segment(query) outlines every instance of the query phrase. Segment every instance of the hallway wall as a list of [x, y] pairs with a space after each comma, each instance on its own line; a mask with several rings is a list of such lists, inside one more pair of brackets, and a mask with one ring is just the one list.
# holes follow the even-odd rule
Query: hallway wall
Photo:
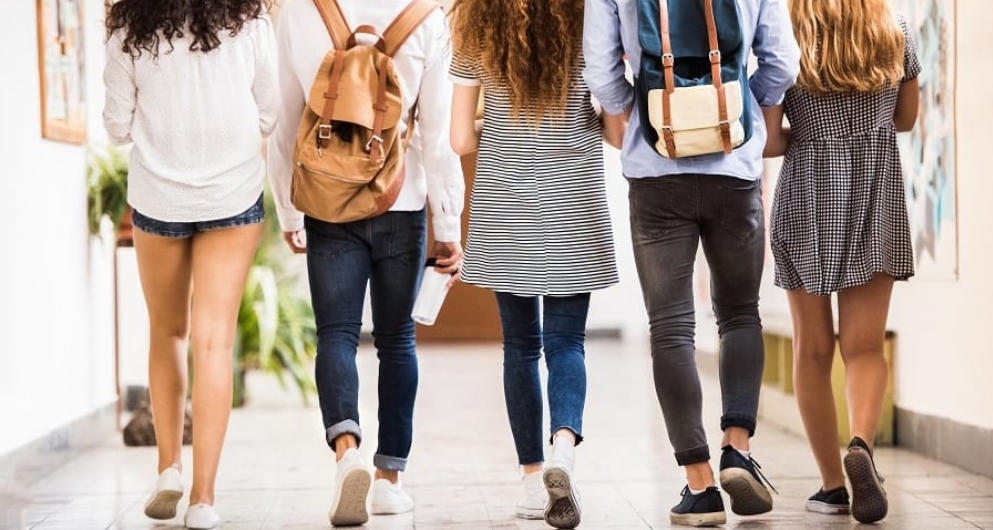
[[[0, 107], [0, 156], [4, 176], [0, 224], [4, 229], [0, 275], [4, 283], [0, 315], [0, 446], [1, 455], [105, 407], [115, 400], [112, 313], [112, 272], [109, 246], [89, 237], [86, 220], [85, 147], [41, 139], [40, 123], [39, 74], [35, 2], [9, 2], [0, 37], [4, 83]], [[91, 138], [101, 138], [100, 114], [102, 107], [102, 0], [85, 0], [87, 99]]]

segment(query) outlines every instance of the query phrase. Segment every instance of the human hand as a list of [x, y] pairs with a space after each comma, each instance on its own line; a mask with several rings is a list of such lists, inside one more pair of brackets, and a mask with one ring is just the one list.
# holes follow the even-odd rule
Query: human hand
[[284, 232], [283, 237], [290, 249], [294, 253], [306, 253], [306, 234], [304, 230], [298, 230], [296, 231]]
[[463, 257], [463, 252], [459, 242], [442, 242], [436, 241], [433, 250], [433, 255], [435, 258], [435, 269], [440, 273], [451, 274], [451, 278], [448, 283], [449, 288], [459, 280]]

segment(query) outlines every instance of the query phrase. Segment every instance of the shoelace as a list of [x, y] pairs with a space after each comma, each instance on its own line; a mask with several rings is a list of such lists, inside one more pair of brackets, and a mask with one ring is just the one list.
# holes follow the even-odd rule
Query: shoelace
[[764, 474], [760, 471], [761, 467], [759, 463], [753, 458], [750, 455], [748, 458], [749, 463], [753, 466], [753, 468], [756, 473], [760, 478], [760, 483], [764, 482], [766, 486], [778, 495], [780, 494]]

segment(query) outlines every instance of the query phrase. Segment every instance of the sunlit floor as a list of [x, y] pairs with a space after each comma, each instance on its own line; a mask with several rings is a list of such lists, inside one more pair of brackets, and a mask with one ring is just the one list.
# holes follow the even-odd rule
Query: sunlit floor
[[[515, 455], [503, 405], [500, 350], [497, 345], [422, 346], [414, 445], [404, 484], [416, 501], [413, 514], [372, 517], [368, 529], [420, 529], [549, 528], [541, 521], [515, 520], [512, 511], [520, 490]], [[589, 390], [585, 418], [585, 443], [578, 448], [576, 475], [582, 497], [583, 529], [669, 528], [668, 509], [677, 502], [684, 482], [673, 458], [652, 386], [649, 357], [645, 345], [595, 340], [588, 345]], [[293, 394], [284, 394], [268, 379], [252, 378], [249, 405], [233, 413], [218, 480], [217, 505], [225, 529], [318, 529], [328, 527], [327, 511], [333, 492], [335, 471], [332, 454], [324, 443], [320, 414], [315, 404], [304, 408]], [[156, 477], [154, 448], [124, 448], [119, 432], [109, 432], [103, 445], [81, 455], [38, 482], [26, 486], [13, 498], [0, 499], [0, 523], [30, 529], [181, 529], [185, 500], [176, 519], [159, 523], [144, 517], [141, 506]], [[890, 498], [890, 516], [879, 526], [904, 529], [993, 528], [993, 480], [902, 450], [880, 447], [876, 458]], [[820, 484], [804, 439], [761, 425], [751, 448], [778, 492], [772, 513], [746, 518], [728, 513], [728, 528], [846, 528], [857, 525], [850, 517], [805, 513], [804, 501]], [[359, 355], [362, 378], [362, 418], [367, 440], [375, 441], [376, 361], [371, 346], [364, 345]], [[706, 416], [710, 428], [712, 453], [718, 455], [719, 394], [715, 378], [705, 378]], [[369, 463], [375, 449], [373, 441], [361, 448]], [[188, 470], [192, 461], [188, 452], [184, 458]]]

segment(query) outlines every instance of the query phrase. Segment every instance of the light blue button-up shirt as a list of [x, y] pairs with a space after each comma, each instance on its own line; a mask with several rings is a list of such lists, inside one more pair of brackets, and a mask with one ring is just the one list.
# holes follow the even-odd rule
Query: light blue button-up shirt
[[744, 39], [756, 56], [758, 66], [749, 79], [753, 103], [752, 108], [753, 134], [748, 141], [728, 155], [721, 153], [678, 159], [668, 159], [658, 154], [642, 135], [634, 88], [625, 76], [624, 54], [634, 72], [639, 72], [641, 52], [637, 29], [637, 0], [585, 0], [584, 45], [585, 66], [584, 78], [591, 91], [607, 114], [621, 114], [629, 107], [633, 107], [622, 150], [622, 164], [624, 177], [637, 178], [682, 174], [705, 174], [730, 176], [751, 180], [760, 178], [762, 170], [762, 154], [766, 139], [766, 131], [760, 108], [779, 104], [799, 72], [799, 50], [795, 40], [785, 0], [738, 0]]

